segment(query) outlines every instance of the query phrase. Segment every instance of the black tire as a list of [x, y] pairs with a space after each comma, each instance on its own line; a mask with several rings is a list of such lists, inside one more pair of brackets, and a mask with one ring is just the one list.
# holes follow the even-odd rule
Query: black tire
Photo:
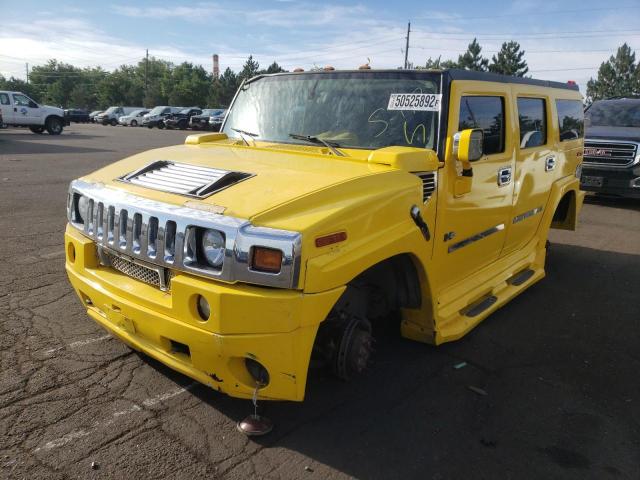
[[185, 130], [187, 127], [187, 121], [180, 121], [178, 124], [178, 128], [181, 130]]
[[200, 127], [196, 124], [192, 124], [191, 127], [192, 130], [196, 131], [200, 130]]
[[113, 126], [117, 126], [118, 122], [116, 119], [111, 119], [110, 121], [110, 125]]
[[135, 120], [131, 120], [130, 125], [130, 126], [135, 127], [139, 126], [138, 125], [137, 121]]
[[41, 134], [44, 132], [45, 128], [41, 126], [33, 126], [28, 128], [34, 133], [37, 134]]
[[46, 120], [45, 125], [47, 132], [51, 135], [60, 135], [63, 130], [63, 122], [61, 118], [55, 117], [51, 117]]
[[160, 129], [164, 129], [165, 127], [165, 123], [161, 121], [159, 123], [158, 121], [157, 127]]

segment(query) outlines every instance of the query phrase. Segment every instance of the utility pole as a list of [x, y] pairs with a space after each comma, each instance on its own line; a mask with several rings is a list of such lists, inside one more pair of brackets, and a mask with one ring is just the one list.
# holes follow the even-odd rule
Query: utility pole
[[28, 85], [29, 81], [29, 65], [30, 64], [26, 63], [26, 82]]
[[146, 49], [145, 66], [145, 97], [147, 97], [148, 89], [148, 49]]
[[408, 69], [408, 52], [409, 48], [410, 28], [410, 22], [408, 22], [408, 26], [406, 38], [405, 56], [404, 63], [404, 69]]

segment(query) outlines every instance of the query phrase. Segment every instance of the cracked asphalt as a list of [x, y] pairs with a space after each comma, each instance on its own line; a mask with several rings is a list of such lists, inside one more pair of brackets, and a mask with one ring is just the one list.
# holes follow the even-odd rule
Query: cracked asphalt
[[264, 409], [277, 425], [271, 434], [254, 442], [237, 433], [235, 423], [252, 411], [249, 402], [226, 397], [132, 351], [98, 327], [85, 313], [65, 277], [63, 244], [66, 190], [71, 179], [138, 151], [182, 142], [186, 132], [74, 124], [61, 136], [35, 135], [25, 130], [0, 130], [0, 477], [16, 479], [244, 478], [418, 478], [422, 479], [497, 478], [639, 479], [640, 475], [640, 202], [590, 198], [582, 213], [578, 232], [553, 232], [547, 278], [501, 309], [461, 341], [435, 348], [394, 337], [378, 342], [374, 366], [362, 377], [347, 385], [322, 372], [311, 373], [305, 403], [269, 403]]

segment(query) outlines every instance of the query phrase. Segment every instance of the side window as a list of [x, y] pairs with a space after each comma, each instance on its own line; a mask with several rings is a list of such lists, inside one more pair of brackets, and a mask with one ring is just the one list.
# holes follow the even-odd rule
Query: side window
[[584, 116], [582, 103], [578, 100], [556, 100], [556, 107], [558, 115], [559, 128], [560, 132], [560, 141], [565, 141], [578, 139], [584, 137]]
[[520, 148], [522, 149], [535, 147], [543, 145], [547, 143], [546, 103], [544, 99], [530, 98], [518, 98], [517, 102], [518, 110], [520, 137]]
[[10, 105], [10, 100], [8, 94], [4, 93], [0, 93], [0, 104], [5, 105]]
[[504, 97], [492, 96], [462, 96], [460, 106], [459, 131], [474, 128], [482, 129], [484, 133], [483, 152], [488, 155], [503, 152], [505, 148], [504, 101]]
[[24, 95], [18, 94], [14, 94], [12, 95], [13, 97], [14, 103], [16, 106], [20, 106], [29, 107], [30, 99]]

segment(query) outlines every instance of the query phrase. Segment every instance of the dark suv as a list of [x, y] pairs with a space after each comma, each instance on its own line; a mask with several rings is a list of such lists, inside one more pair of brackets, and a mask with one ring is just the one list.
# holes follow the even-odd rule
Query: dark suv
[[172, 114], [168, 116], [165, 120], [165, 125], [168, 129], [177, 128], [182, 130], [186, 129], [189, 125], [190, 120], [192, 116], [198, 115], [202, 114], [202, 110], [197, 107], [191, 107], [183, 109], [177, 113]]
[[624, 98], [595, 101], [585, 112], [585, 122], [586, 130], [584, 146], [584, 156], [581, 180], [581, 190], [636, 198], [640, 198], [640, 99]]

